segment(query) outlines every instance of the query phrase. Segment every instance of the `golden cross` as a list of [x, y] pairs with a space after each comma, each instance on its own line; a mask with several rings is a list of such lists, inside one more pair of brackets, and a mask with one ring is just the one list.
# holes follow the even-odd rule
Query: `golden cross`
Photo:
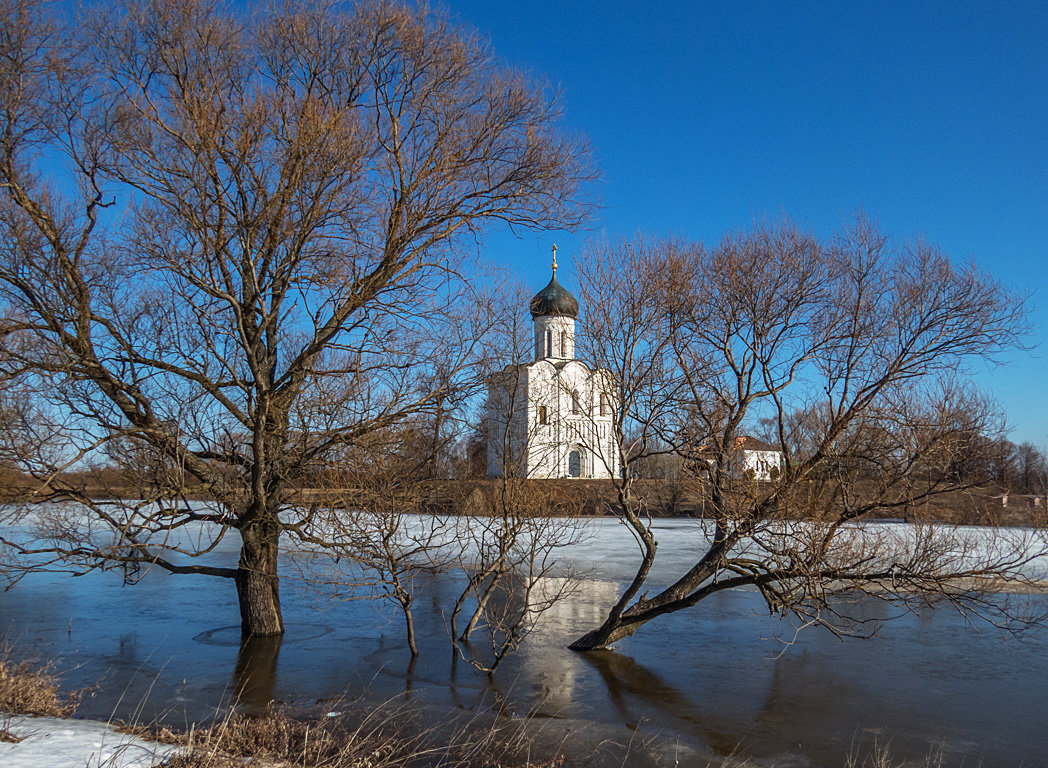
[[554, 277], [557, 269], [557, 263], [556, 258], [557, 248], [556, 244], [553, 244], [552, 249], [552, 253], [553, 257], [552, 266]]

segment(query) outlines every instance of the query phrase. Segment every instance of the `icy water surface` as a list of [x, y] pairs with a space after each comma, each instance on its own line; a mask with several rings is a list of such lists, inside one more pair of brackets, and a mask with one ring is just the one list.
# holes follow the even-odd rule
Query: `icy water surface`
[[[596, 537], [571, 555], [590, 574], [579, 593], [547, 616], [541, 629], [490, 680], [452, 657], [442, 617], [458, 587], [448, 576], [420, 582], [415, 608], [423, 656], [411, 668], [398, 613], [371, 600], [338, 601], [308, 588], [286, 568], [282, 597], [288, 633], [281, 641], [261, 640], [241, 649], [234, 586], [225, 580], [151, 572], [137, 585], [124, 587], [117, 574], [34, 575], [0, 596], [0, 633], [19, 655], [55, 659], [66, 687], [96, 686], [96, 694], [84, 702], [79, 714], [90, 717], [163, 717], [178, 722], [206, 717], [236, 692], [247, 702], [328, 703], [347, 693], [382, 700], [406, 695], [435, 708], [482, 712], [507, 701], [511, 712], [548, 719], [550, 734], [567, 736], [576, 748], [606, 739], [631, 746], [637, 764], [700, 765], [733, 751], [775, 766], [840, 766], [850, 753], [889, 743], [894, 758], [919, 764], [930, 751], [943, 751], [943, 766], [1048, 766], [1048, 633], [1037, 631], [1018, 641], [985, 626], [973, 627], [948, 610], [897, 618], [875, 639], [842, 642], [823, 630], [805, 630], [795, 637], [791, 625], [769, 616], [756, 592], [720, 592], [696, 609], [651, 624], [611, 652], [579, 655], [565, 649], [568, 642], [596, 624], [604, 607], [615, 598], [635, 551], [627, 534], [611, 521], [595, 521]], [[666, 564], [654, 575], [666, 581], [696, 547], [699, 524], [689, 521], [664, 522]], [[888, 618], [891, 609], [871, 600], [862, 607], [868, 618]], [[218, 555], [236, 562], [232, 549]]]

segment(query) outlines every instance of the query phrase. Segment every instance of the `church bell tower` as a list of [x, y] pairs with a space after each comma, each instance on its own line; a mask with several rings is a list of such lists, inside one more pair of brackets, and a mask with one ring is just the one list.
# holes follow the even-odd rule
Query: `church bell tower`
[[535, 362], [544, 359], [574, 360], [575, 336], [575, 327], [579, 307], [576, 298], [558, 282], [556, 275], [557, 270], [556, 249], [554, 244], [553, 249], [552, 277], [549, 283], [533, 297], [530, 303], [530, 311], [534, 322]]

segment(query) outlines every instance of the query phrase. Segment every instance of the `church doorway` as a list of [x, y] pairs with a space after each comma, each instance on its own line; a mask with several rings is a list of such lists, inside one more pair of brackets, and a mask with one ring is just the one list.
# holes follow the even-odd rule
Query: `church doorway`
[[572, 450], [568, 455], [568, 473], [569, 477], [576, 478], [581, 477], [581, 455], [579, 450]]

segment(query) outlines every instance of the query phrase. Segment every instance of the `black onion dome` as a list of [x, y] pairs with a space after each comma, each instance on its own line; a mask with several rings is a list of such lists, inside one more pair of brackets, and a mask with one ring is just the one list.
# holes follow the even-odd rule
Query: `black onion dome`
[[577, 318], [579, 308], [577, 299], [558, 282], [554, 272], [554, 275], [549, 283], [531, 299], [529, 307], [533, 318], [544, 316], [561, 316]]

